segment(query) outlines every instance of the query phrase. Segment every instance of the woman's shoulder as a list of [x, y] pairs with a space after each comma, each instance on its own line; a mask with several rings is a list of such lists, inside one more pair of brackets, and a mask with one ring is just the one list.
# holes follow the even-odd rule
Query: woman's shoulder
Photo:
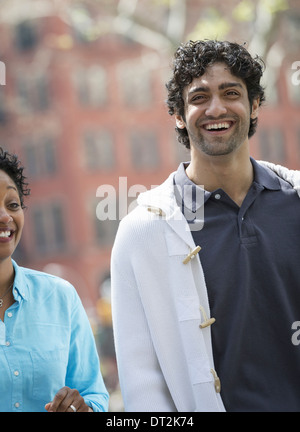
[[15, 272], [15, 283], [16, 287], [21, 286], [25, 289], [27, 287], [30, 291], [37, 290], [41, 294], [51, 293], [59, 295], [66, 297], [72, 297], [77, 296], [77, 292], [71, 283], [64, 279], [60, 277], [46, 272], [33, 269], [26, 267], [19, 266], [14, 262]]

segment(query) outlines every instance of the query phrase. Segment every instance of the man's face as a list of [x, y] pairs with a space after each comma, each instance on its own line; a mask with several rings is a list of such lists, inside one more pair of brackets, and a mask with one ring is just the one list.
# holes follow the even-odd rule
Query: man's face
[[215, 63], [207, 69], [205, 74], [193, 80], [191, 84], [184, 89], [183, 95], [185, 110], [185, 118], [176, 114], [176, 121], [177, 127], [182, 128], [186, 127], [190, 139], [191, 147], [210, 156], [219, 156], [229, 154], [237, 149], [248, 140], [248, 136], [250, 121], [250, 117], [256, 118], [259, 104], [259, 100], [254, 100], [251, 108], [250, 107], [246, 85], [243, 80], [231, 74], [225, 63]]

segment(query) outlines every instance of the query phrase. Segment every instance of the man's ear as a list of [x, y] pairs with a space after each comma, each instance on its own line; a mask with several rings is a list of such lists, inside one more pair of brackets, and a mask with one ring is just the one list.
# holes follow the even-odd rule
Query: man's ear
[[251, 116], [252, 119], [256, 119], [258, 116], [259, 107], [260, 103], [260, 98], [256, 98], [258, 99], [254, 99], [252, 103], [252, 107]]
[[180, 129], [184, 129], [186, 126], [184, 121], [182, 117], [183, 116], [177, 115], [175, 115], [176, 126]]

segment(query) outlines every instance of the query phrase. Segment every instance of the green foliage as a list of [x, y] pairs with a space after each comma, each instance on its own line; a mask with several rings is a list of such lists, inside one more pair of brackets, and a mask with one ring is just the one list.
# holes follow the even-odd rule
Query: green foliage
[[253, 1], [249, 0], [242, 0], [234, 9], [232, 13], [232, 16], [236, 21], [241, 22], [246, 21], [250, 21], [254, 20], [255, 16], [255, 4]]
[[265, 10], [271, 14], [275, 14], [278, 12], [286, 10], [289, 8], [288, 3], [286, 0], [260, 0], [261, 5]]
[[194, 40], [209, 39], [221, 39], [225, 38], [229, 31], [231, 27], [229, 20], [221, 15], [219, 11], [215, 8], [212, 7], [207, 9], [203, 12], [202, 17], [198, 22], [193, 31], [188, 35], [188, 39]]

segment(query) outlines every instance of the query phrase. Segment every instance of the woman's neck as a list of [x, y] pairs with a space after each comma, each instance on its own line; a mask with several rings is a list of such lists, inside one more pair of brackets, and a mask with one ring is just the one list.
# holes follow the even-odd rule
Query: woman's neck
[[2, 261], [0, 261], [0, 298], [2, 297], [9, 287], [13, 284], [14, 278], [14, 270], [11, 258], [9, 258]]

